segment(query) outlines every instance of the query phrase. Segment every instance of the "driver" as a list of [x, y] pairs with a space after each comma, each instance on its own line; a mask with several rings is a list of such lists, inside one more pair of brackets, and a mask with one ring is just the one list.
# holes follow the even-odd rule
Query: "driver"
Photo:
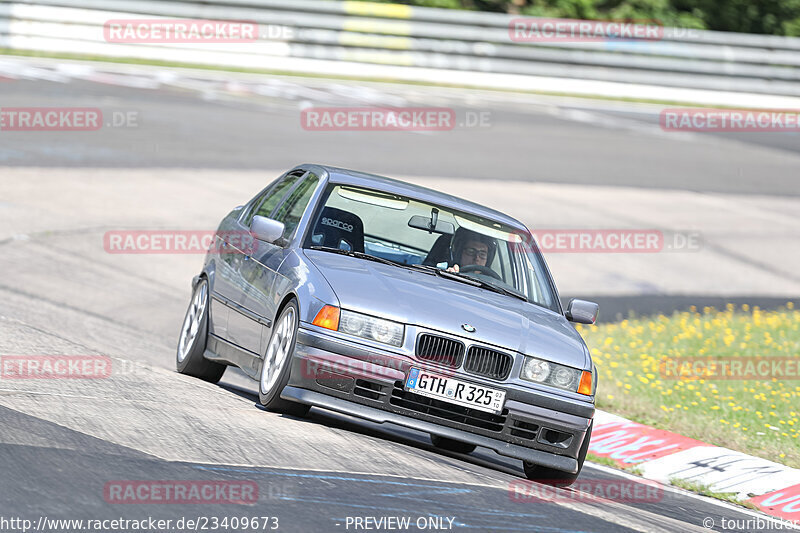
[[446, 270], [451, 272], [470, 271], [469, 266], [474, 266], [487, 267], [493, 260], [497, 246], [496, 241], [492, 238], [464, 228], [459, 228], [454, 234], [451, 243], [451, 266]]

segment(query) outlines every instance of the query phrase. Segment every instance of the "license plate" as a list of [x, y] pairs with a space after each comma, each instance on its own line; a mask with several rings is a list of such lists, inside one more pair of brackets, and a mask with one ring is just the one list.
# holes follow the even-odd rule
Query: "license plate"
[[413, 367], [408, 376], [405, 386], [405, 390], [424, 396], [475, 409], [496, 414], [502, 413], [506, 392], [501, 390], [494, 389], [425, 371]]

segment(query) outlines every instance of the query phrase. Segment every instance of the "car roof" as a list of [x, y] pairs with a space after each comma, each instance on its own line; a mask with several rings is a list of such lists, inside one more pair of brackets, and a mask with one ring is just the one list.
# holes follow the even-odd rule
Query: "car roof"
[[308, 170], [315, 168], [329, 174], [328, 183], [356, 186], [375, 189], [382, 191], [396, 194], [466, 212], [503, 223], [521, 229], [526, 229], [525, 225], [519, 221], [501, 212], [461, 198], [425, 187], [383, 176], [325, 165], [313, 164], [305, 164], [298, 167]]

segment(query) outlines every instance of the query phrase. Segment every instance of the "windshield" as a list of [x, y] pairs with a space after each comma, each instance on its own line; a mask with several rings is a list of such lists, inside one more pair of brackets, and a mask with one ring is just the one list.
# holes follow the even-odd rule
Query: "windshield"
[[306, 238], [305, 247], [334, 249], [359, 255], [364, 254], [400, 265], [438, 268], [441, 272], [450, 272], [459, 276], [446, 275], [456, 281], [458, 276], [472, 279], [502, 291], [519, 294], [530, 302], [560, 312], [542, 256], [530, 245], [530, 234], [526, 231], [468, 213], [379, 191], [340, 185], [329, 187], [326, 201]]

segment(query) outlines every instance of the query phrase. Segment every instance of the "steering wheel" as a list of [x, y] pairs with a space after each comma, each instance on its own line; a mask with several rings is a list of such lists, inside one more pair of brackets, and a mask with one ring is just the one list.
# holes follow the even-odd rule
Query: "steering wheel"
[[469, 265], [459, 269], [461, 273], [474, 272], [492, 277], [502, 282], [502, 277], [489, 267], [478, 265]]

